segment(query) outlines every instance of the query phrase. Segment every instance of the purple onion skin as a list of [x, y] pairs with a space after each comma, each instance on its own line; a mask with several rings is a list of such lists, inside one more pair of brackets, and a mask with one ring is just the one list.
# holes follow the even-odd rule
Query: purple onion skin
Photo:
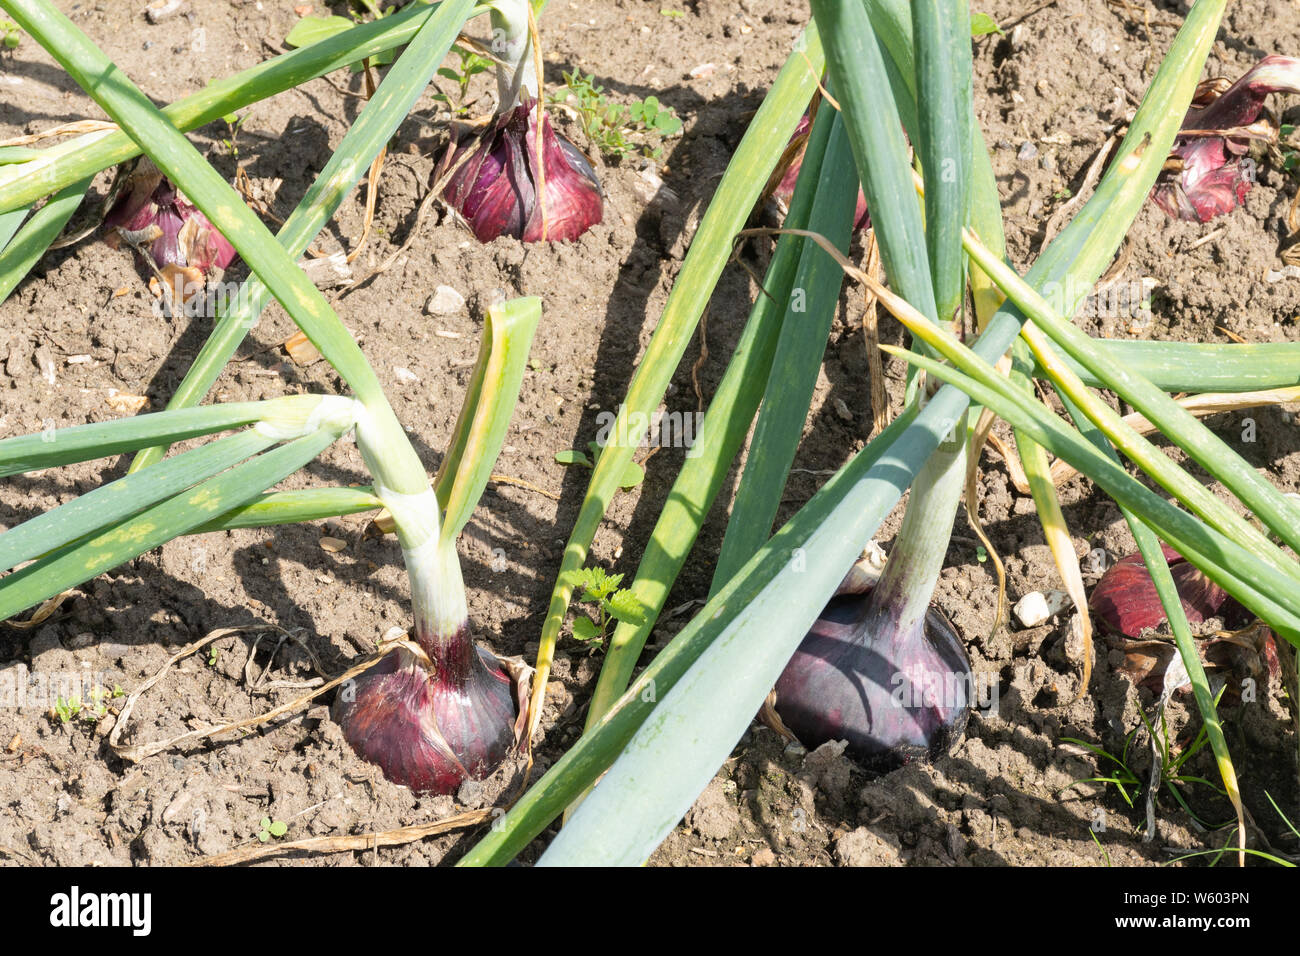
[[390, 654], [338, 693], [332, 717], [341, 725], [346, 740], [360, 758], [379, 766], [388, 780], [419, 793], [453, 794], [466, 779], [482, 779], [500, 766], [514, 743], [515, 704], [510, 681], [489, 653], [473, 646], [466, 630], [455, 642], [455, 650], [443, 659], [449, 664], [431, 672], [424, 662], [402, 649]]
[[874, 609], [868, 593], [833, 597], [797, 650], [776, 684], [776, 710], [787, 727], [810, 749], [832, 740], [848, 740], [848, 754], [867, 767], [884, 770], [918, 759], [928, 759], [941, 755], [962, 735], [969, 717], [973, 684], [969, 659], [959, 637], [938, 609], [929, 608], [923, 625], [907, 634], [890, 625], [889, 616]]
[[[1182, 138], [1171, 154], [1183, 161], [1183, 169], [1174, 177], [1153, 187], [1152, 200], [1171, 217], [1191, 221], [1207, 222], [1242, 205], [1252, 185], [1252, 178], [1240, 159], [1248, 153], [1248, 142], [1228, 137], [1196, 136]], [[1269, 94], [1277, 92], [1300, 93], [1300, 60], [1276, 55], [1266, 57], [1205, 108], [1188, 112], [1183, 129], [1218, 130], [1247, 126], [1257, 119]]]
[[[1145, 631], [1160, 626], [1167, 618], [1150, 575], [1140, 553], [1133, 553], [1119, 560], [1104, 574], [1095, 587], [1089, 602], [1090, 612], [1114, 632], [1136, 640]], [[1197, 624], [1216, 615], [1228, 597], [1224, 591], [1169, 545], [1162, 544], [1162, 551], [1168, 563], [1189, 624]]]
[[118, 243], [117, 227], [122, 228], [138, 242], [148, 246], [149, 255], [165, 277], [174, 282], [173, 274], [181, 279], [180, 288], [188, 291], [192, 285], [202, 285], [210, 273], [225, 269], [237, 257], [234, 248], [200, 211], [195, 207], [149, 162], [141, 161], [126, 177], [120, 192], [105, 217], [105, 223], [111, 230], [106, 241], [115, 248]]
[[505, 236], [526, 242], [575, 240], [603, 218], [602, 192], [593, 169], [578, 149], [555, 133], [548, 117], [544, 117], [541, 140], [546, 192], [545, 223], [537, 190], [537, 118], [535, 106], [527, 102], [503, 114], [474, 141], [454, 146], [451, 157], [444, 157], [443, 164], [455, 161], [465, 149], [473, 150], [471, 157], [460, 166], [444, 188], [443, 197], [462, 216], [480, 243]]
[[[787, 208], [791, 202], [806, 149], [806, 142], [793, 159], [776, 187], [772, 192], [772, 196], [780, 201], [783, 207]], [[870, 227], [870, 217], [865, 197], [860, 187], [857, 194], [853, 228], [854, 234]], [[811, 126], [809, 117], [804, 114], [791, 137], [790, 142], [801, 136], [806, 136]]]

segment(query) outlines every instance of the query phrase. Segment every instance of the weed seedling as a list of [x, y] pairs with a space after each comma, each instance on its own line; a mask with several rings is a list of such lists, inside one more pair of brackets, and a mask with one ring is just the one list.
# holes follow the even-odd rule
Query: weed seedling
[[620, 157], [639, 151], [650, 158], [658, 158], [662, 153], [662, 141], [682, 131], [682, 123], [673, 110], [662, 106], [656, 97], [651, 96], [627, 106], [611, 102], [604, 94], [604, 88], [594, 82], [594, 75], [584, 75], [580, 70], [563, 74], [564, 86], [551, 97], [553, 102], [567, 105], [574, 111], [588, 138], [605, 156]]
[[54, 714], [60, 722], [65, 725], [70, 723], [80, 712], [81, 708], [80, 698], [74, 695], [73, 697], [66, 699], [61, 696], [57, 698], [53, 707]]
[[459, 69], [443, 66], [437, 70], [437, 75], [456, 83], [457, 91], [454, 100], [445, 93], [437, 92], [433, 94], [433, 98], [447, 105], [453, 116], [460, 117], [468, 114], [469, 108], [466, 99], [471, 81], [474, 76], [492, 69], [492, 60], [460, 46], [454, 46], [452, 51], [459, 59]]
[[67, 698], [57, 697], [49, 715], [64, 725], [70, 724], [75, 720], [90, 724], [96, 724], [110, 712], [106, 701], [125, 696], [125, 692], [117, 685], [111, 692], [97, 685], [88, 691], [88, 699], [84, 700], [78, 695], [73, 695]]
[[[1208, 829], [1216, 829], [1227, 824], [1212, 824], [1200, 819], [1189, 807], [1180, 788], [1196, 783], [1205, 784], [1221, 796], [1228, 796], [1222, 788], [1203, 777], [1184, 774], [1182, 769], [1190, 759], [1208, 745], [1208, 732], [1204, 724], [1190, 745], [1177, 754], [1173, 752], [1163, 708], [1160, 714], [1160, 730], [1158, 734], [1144, 712], [1139, 711], [1142, 722], [1151, 738], [1156, 742], [1161, 761], [1160, 785], [1168, 790], [1178, 805], [1200, 825]], [[1132, 745], [1140, 728], [1135, 727], [1127, 736], [1121, 753], [1118, 757], [1099, 746], [1077, 738], [1065, 737], [1062, 741], [1080, 746], [1111, 763], [1114, 768], [1110, 775], [1075, 780], [1059, 792], [1086, 782], [1113, 784], [1130, 809], [1136, 806], [1134, 800], [1142, 790], [1142, 781], [1129, 764]]]
[[279, 820], [273, 820], [269, 817], [263, 817], [259, 824], [259, 831], [256, 838], [261, 842], [266, 843], [273, 837], [277, 839], [281, 838], [287, 833], [288, 825], [286, 822]]
[[229, 135], [221, 140], [221, 141], [234, 160], [238, 163], [239, 153], [237, 142], [238, 135], [242, 126], [251, 115], [252, 110], [241, 115], [233, 113], [223, 116], [222, 120], [226, 123]]
[[[595, 441], [587, 443], [590, 455], [579, 450], [575, 449], [558, 452], [555, 456], [555, 460], [562, 465], [593, 468], [600, 455], [600, 447]], [[635, 462], [629, 462], [625, 469], [619, 486], [625, 490], [638, 486], [644, 478], [644, 468]]]
[[22, 31], [17, 24], [8, 20], [0, 19], [0, 50], [11, 51], [19, 47], [21, 40]]
[[645, 608], [630, 590], [619, 587], [623, 578], [622, 574], [609, 574], [601, 568], [582, 568], [576, 579], [576, 587], [581, 589], [580, 602], [595, 605], [594, 615], [590, 617], [583, 615], [576, 616], [573, 625], [573, 638], [595, 649], [603, 643], [611, 623], [616, 620], [639, 625], [645, 623]]

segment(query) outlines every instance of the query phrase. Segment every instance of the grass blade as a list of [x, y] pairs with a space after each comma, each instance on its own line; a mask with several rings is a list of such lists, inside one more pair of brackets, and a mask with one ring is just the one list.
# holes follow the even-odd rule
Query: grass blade
[[541, 299], [529, 296], [494, 306], [489, 309], [479, 353], [448, 453], [443, 460], [435, 485], [446, 513], [441, 535], [444, 545], [453, 542], [471, 516], [491, 475], [517, 402], [532, 340], [542, 314]]
[[864, 6], [859, 3], [839, 3], [832, 0], [813, 0], [811, 5], [815, 21], [825, 37], [828, 74], [834, 82], [864, 192], [876, 231], [883, 263], [892, 285], [933, 321], [937, 316], [920, 210], [912, 185], [908, 148], [882, 55]]
[[3, 250], [0, 254], [0, 303], [3, 303], [55, 240], [69, 219], [80, 205], [91, 184], [91, 179], [84, 179], [65, 188], [37, 211], [8, 245], [0, 244]]
[[924, 198], [926, 231], [925, 241], [939, 322], [952, 322], [961, 307], [965, 287], [961, 238], [962, 224], [966, 222], [969, 177], [972, 164], [973, 95], [969, 13], [965, 0], [913, 0], [911, 7], [916, 56], [917, 100], [925, 105], [918, 118], [915, 144], [927, 185]]
[[[1103, 354], [1109, 361], [1123, 366], [1166, 392], [1241, 392], [1272, 389], [1300, 384], [1300, 343], [1249, 343], [1237, 344], [1091, 339], [1090, 348]], [[1089, 387], [1100, 388], [1107, 386], [1084, 366], [1066, 354], [1061, 357]], [[1043, 377], [1041, 369], [1035, 369], [1034, 377]]]
[[264, 493], [250, 502], [188, 532], [192, 534], [300, 523], [348, 515], [368, 511], [378, 511], [384, 506], [369, 486], [321, 488]]
[[28, 210], [24, 208], [19, 208], [0, 214], [0, 251], [5, 248], [20, 227], [26, 217]]

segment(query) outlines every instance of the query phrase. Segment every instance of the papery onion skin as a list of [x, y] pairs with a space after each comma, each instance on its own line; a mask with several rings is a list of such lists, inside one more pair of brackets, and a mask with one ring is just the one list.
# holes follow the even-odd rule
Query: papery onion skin
[[332, 714], [343, 730], [345, 738], [359, 757], [380, 767], [387, 779], [418, 793], [453, 794], [467, 779], [480, 780], [500, 766], [514, 743], [515, 704], [510, 681], [488, 652], [473, 646], [464, 635], [469, 654], [459, 654], [456, 666], [432, 671], [425, 662], [404, 649], [395, 650], [338, 693]]
[[[438, 164], [441, 171], [460, 163], [442, 191], [445, 199], [461, 216], [481, 243], [505, 236], [525, 241], [573, 241], [602, 220], [603, 210], [602, 192], [593, 169], [576, 147], [555, 133], [549, 118], [543, 114], [542, 155], [546, 194], [545, 215], [537, 191], [537, 111], [532, 101], [526, 97], [524, 103], [501, 115], [490, 127], [470, 140], [451, 147]], [[467, 150], [471, 154], [461, 162]]]
[[[1189, 136], [1181, 138], [1170, 155], [1182, 161], [1182, 171], [1152, 188], [1152, 200], [1171, 217], [1192, 221], [1206, 222], [1243, 204], [1253, 182], [1251, 171], [1241, 160], [1249, 150], [1248, 141], [1239, 137]], [[1277, 92], [1300, 93], [1300, 60], [1275, 55], [1266, 57], [1204, 108], [1189, 112], [1181, 128], [1189, 130], [1223, 130], [1247, 126], [1258, 118], [1268, 95]]]
[[964, 731], [971, 710], [973, 683], [970, 662], [960, 639], [941, 612], [931, 606], [925, 617], [922, 633], [904, 633], [890, 626], [889, 616], [875, 611], [867, 593], [833, 597], [800, 645], [776, 684], [776, 709], [785, 725], [810, 749], [831, 740], [847, 740], [847, 754], [872, 769], [886, 769], [912, 760], [933, 758], [947, 751]]
[[[776, 185], [770, 189], [769, 196], [780, 203], [783, 215], [791, 202], [806, 150], [807, 137], [811, 126], [810, 118], [805, 113], [788, 143], [793, 144], [802, 138], [803, 141]], [[863, 190], [859, 187], [856, 199], [853, 227], [853, 232], [858, 233], [870, 226], [870, 217]]]
[[201, 286], [210, 274], [226, 269], [237, 256], [233, 246], [211, 223], [147, 158], [143, 158], [127, 173], [111, 207], [105, 215], [105, 225], [110, 229], [105, 241], [115, 249], [119, 243], [119, 227], [133, 242], [146, 247], [156, 266], [170, 282], [181, 279], [179, 287], [189, 293], [192, 285]]
[[[1153, 581], [1140, 553], [1133, 553], [1122, 558], [1106, 571], [1095, 587], [1089, 602], [1090, 612], [1113, 632], [1136, 639], [1145, 631], [1158, 627], [1167, 620]], [[1227, 593], [1170, 546], [1162, 544], [1162, 551], [1168, 563], [1189, 624], [1197, 624], [1216, 615], [1227, 599]]]

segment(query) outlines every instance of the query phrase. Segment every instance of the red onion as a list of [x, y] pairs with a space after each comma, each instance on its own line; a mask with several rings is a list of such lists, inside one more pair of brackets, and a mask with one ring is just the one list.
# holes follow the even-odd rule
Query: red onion
[[537, 189], [537, 112], [533, 101], [526, 95], [520, 104], [497, 117], [494, 123], [465, 142], [452, 144], [440, 162], [436, 178], [456, 167], [442, 195], [462, 217], [481, 243], [505, 236], [528, 242], [543, 240], [573, 241], [602, 219], [602, 196], [600, 186], [592, 167], [574, 145], [555, 133], [548, 117], [543, 114], [541, 139], [545, 190], [545, 223]]
[[[811, 124], [810, 118], [805, 114], [801, 119], [787, 146], [787, 150], [795, 145], [796, 151], [775, 187], [770, 187], [768, 195], [779, 203], [783, 214], [790, 204], [806, 150], [807, 140]], [[853, 228], [855, 233], [868, 227], [871, 222], [864, 194], [859, 186], [857, 197]]]
[[202, 287], [211, 273], [223, 270], [237, 257], [234, 248], [210, 222], [157, 168], [147, 157], [142, 157], [114, 186], [104, 223], [111, 229], [105, 240], [116, 249], [122, 232], [134, 244], [147, 248], [155, 265], [182, 298], [188, 298]]
[[[1253, 183], [1253, 173], [1242, 161], [1249, 148], [1248, 139], [1198, 135], [1181, 137], [1171, 154], [1183, 164], [1179, 174], [1154, 186], [1151, 198], [1171, 217], [1192, 221], [1206, 222], [1241, 205]], [[1257, 120], [1268, 94], [1278, 92], [1300, 93], [1300, 60], [1275, 55], [1266, 57], [1206, 107], [1188, 112], [1182, 128], [1190, 130], [1229, 130], [1249, 125]]]
[[864, 764], [881, 768], [902, 762], [939, 755], [962, 735], [969, 716], [973, 687], [969, 659], [957, 634], [941, 613], [931, 606], [916, 627], [898, 627], [896, 616], [876, 607], [869, 594], [837, 596], [829, 603], [799, 647], [777, 684], [776, 710], [787, 727], [810, 749], [830, 740], [847, 740], [849, 754]]
[[936, 451], [917, 474], [898, 537], [878, 581], [850, 572], [798, 648], [777, 683], [775, 708], [785, 725], [810, 749], [830, 740], [847, 740], [849, 754], [866, 765], [881, 768], [943, 753], [964, 733], [975, 690], [970, 662], [959, 636], [931, 601], [946, 554], [954, 518], [949, 503], [964, 484], [965, 456], [961, 443]]
[[487, 651], [474, 647], [467, 631], [442, 649], [423, 639], [420, 645], [437, 656], [432, 665], [403, 648], [390, 654], [338, 694], [333, 713], [350, 745], [361, 759], [377, 764], [389, 780], [417, 792], [454, 793], [466, 779], [481, 779], [497, 768], [515, 742], [515, 702], [510, 680]]
[[[1146, 630], [1157, 627], [1167, 619], [1153, 582], [1140, 553], [1133, 553], [1119, 560], [1102, 577], [1094, 589], [1089, 605], [1092, 613], [1113, 631], [1131, 638], [1137, 638]], [[1216, 615], [1228, 596], [1224, 591], [1170, 546], [1162, 544], [1162, 550], [1167, 561], [1189, 624], [1196, 624]]]

